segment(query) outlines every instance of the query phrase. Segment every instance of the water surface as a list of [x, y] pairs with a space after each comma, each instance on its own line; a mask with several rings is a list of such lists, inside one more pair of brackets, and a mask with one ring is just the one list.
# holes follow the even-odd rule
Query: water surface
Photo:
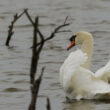
[[70, 52], [75, 50], [77, 48], [71, 49], [73, 50], [67, 52], [66, 49], [69, 43], [68, 39], [73, 35], [73, 33], [77, 31], [84, 30], [92, 33], [94, 38], [94, 52], [92, 62], [92, 71], [95, 71], [107, 63], [108, 59], [110, 59], [110, 18], [110, 1], [108, 0], [50, 0], [1, 0], [0, 3], [0, 110], [27, 110], [30, 100], [30, 96], [29, 73], [31, 57], [31, 51], [30, 47], [32, 44], [32, 27], [29, 22], [25, 16], [20, 19], [16, 24], [15, 29], [15, 33], [12, 40], [9, 44], [16, 47], [12, 49], [8, 49], [4, 44], [7, 36], [8, 26], [11, 21], [13, 16], [16, 12], [21, 13], [24, 8], [29, 8], [29, 11], [33, 18], [33, 20], [35, 16], [40, 16], [40, 27], [42, 31], [45, 36], [49, 36], [55, 27], [63, 23], [66, 16], [69, 16], [68, 22], [72, 23], [68, 28], [73, 32], [67, 33], [63, 33], [57, 34], [53, 40], [47, 42], [41, 55], [41, 59], [40, 61], [38, 73], [40, 73], [41, 67], [46, 66], [46, 68], [40, 90], [38, 102], [37, 107], [40, 110], [45, 110], [46, 102], [46, 96], [49, 96], [51, 101], [52, 110], [80, 110], [78, 109], [87, 110], [109, 110], [110, 106], [110, 103], [108, 102], [82, 101], [78, 102], [66, 103], [65, 100], [65, 96], [64, 92], [60, 86], [59, 81], [59, 69], [64, 60]]

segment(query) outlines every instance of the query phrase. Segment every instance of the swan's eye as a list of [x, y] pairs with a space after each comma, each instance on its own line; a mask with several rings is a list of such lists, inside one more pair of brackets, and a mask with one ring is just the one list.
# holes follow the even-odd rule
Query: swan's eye
[[73, 35], [70, 39], [71, 43], [73, 41], [75, 41], [76, 35]]

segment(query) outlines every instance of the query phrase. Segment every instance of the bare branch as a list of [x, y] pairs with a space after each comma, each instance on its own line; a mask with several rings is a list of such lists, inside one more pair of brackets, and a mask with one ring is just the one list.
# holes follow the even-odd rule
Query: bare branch
[[[44, 43], [49, 40], [53, 38], [54, 36], [55, 38], [55, 34], [60, 32], [59, 31], [59, 30], [64, 27], [69, 25], [71, 24], [67, 23], [66, 22], [68, 18], [68, 15], [65, 19], [64, 24], [59, 26], [55, 28], [53, 32], [48, 38], [44, 39], [43, 39]], [[27, 10], [25, 12], [27, 17], [28, 17], [29, 20], [32, 24], [34, 27], [34, 23], [32, 19]], [[40, 37], [42, 38], [44, 38], [44, 36], [40, 31], [38, 27], [38, 32]], [[38, 43], [37, 44], [38, 47], [41, 43], [42, 45], [42, 41]], [[65, 30], [65, 32], [66, 32], [66, 31]], [[39, 48], [39, 50], [40, 50], [40, 49]]]
[[29, 106], [29, 110], [35, 110], [36, 105], [35, 107], [37, 101], [39, 89], [41, 82], [43, 74], [45, 67], [43, 67], [41, 73], [40, 77], [36, 80], [35, 79], [36, 74], [39, 60], [39, 56], [44, 44], [44, 38], [41, 36], [40, 35], [41, 41], [42, 42], [39, 47], [35, 46], [37, 45], [37, 41], [38, 35], [37, 37], [38, 29], [39, 22], [38, 21], [38, 16], [37, 18], [36, 16], [34, 25], [33, 38], [33, 42], [32, 57], [31, 63], [30, 76], [30, 84], [32, 85], [31, 88], [31, 96], [32, 96], [30, 105]]
[[[28, 9], [24, 9], [24, 10], [20, 15], [16, 14], [14, 16], [13, 22], [12, 20], [10, 27], [9, 25], [8, 36], [6, 42], [6, 46], [9, 46], [9, 42], [11, 38], [11, 37], [14, 33], [13, 29], [14, 25], [15, 22], [25, 13], [27, 17], [31, 23], [33, 27], [33, 42], [32, 57], [31, 61], [30, 76], [31, 92], [31, 101], [29, 107], [29, 109], [27, 110], [35, 110], [36, 105], [35, 107], [37, 101], [38, 95], [39, 90], [42, 79], [42, 78], [44, 71], [45, 67], [43, 67], [40, 75], [38, 79], [37, 80], [35, 79], [37, 71], [39, 60], [40, 54], [46, 41], [50, 40], [55, 37], [55, 34], [61, 32], [71, 32], [68, 30], [64, 30], [60, 31], [60, 29], [64, 27], [69, 25], [69, 23], [66, 23], [68, 18], [67, 16], [63, 24], [55, 28], [54, 30], [49, 37], [45, 38], [44, 36], [39, 29], [39, 17], [36, 17], [34, 22], [32, 19], [32, 18], [28, 12]], [[50, 101], [48, 97], [47, 100], [47, 110], [51, 110]], [[38, 44], [38, 37], [40, 37], [40, 41]]]
[[[64, 24], [59, 26], [55, 28], [53, 32], [48, 38], [44, 39], [43, 38], [44, 43], [49, 40], [53, 38], [54, 36], [55, 38], [55, 34], [60, 32], [59, 31], [59, 30], [64, 27], [69, 25], [71, 24], [67, 23], [66, 22], [68, 18], [68, 15], [65, 19]], [[27, 17], [34, 27], [34, 23], [32, 19], [27, 10], [25, 12]], [[44, 38], [44, 36], [40, 31], [38, 27], [38, 32], [40, 37]], [[38, 43], [37, 44], [38, 47], [42, 42], [42, 41]], [[65, 32], [66, 32], [66, 31], [65, 30]], [[67, 30], [67, 32], [68, 32], [68, 31]]]
[[[59, 26], [54, 29], [53, 33], [51, 33], [51, 34], [48, 38], [44, 39], [44, 43], [45, 42], [53, 38], [54, 36], [55, 38], [55, 34], [59, 32], [60, 29], [66, 26], [69, 26], [71, 24], [67, 23], [66, 22], [68, 18], [68, 15], [65, 19], [64, 24]], [[37, 46], [41, 44], [41, 43], [40, 41], [37, 45]], [[40, 31], [38, 30], [39, 35], [40, 33]], [[42, 36], [43, 36], [43, 35], [42, 34]]]
[[[58, 31], [62, 28], [66, 26], [69, 26], [71, 24], [67, 23], [69, 24], [64, 24], [57, 27], [50, 36], [50, 37], [47, 38], [43, 41], [45, 42], [53, 38], [54, 36], [55, 38], [55, 34], [59, 32]], [[38, 46], [42, 43], [40, 42], [36, 45]], [[38, 30], [38, 32], [39, 32], [39, 31]]]
[[[31, 83], [32, 85], [31, 90], [32, 98], [31, 103], [29, 107], [29, 110], [35, 110], [35, 106], [37, 101], [38, 95], [38, 93], [42, 77], [42, 76], [44, 69], [43, 67], [42, 72], [40, 76], [36, 81], [35, 78], [35, 72], [36, 74], [39, 58], [40, 52], [41, 52], [45, 42], [48, 40], [52, 39], [55, 35], [58, 31], [59, 32], [60, 29], [65, 26], [67, 26], [70, 24], [66, 24], [67, 17], [63, 25], [61, 25], [56, 28], [55, 29], [51, 35], [46, 39], [44, 39], [44, 37], [38, 28], [39, 23], [38, 22], [38, 16], [37, 19], [35, 21], [35, 25], [34, 22], [33, 23], [32, 19], [28, 13], [27, 12], [27, 16], [32, 24], [33, 24], [34, 28], [34, 37], [35, 37], [34, 39], [35, 41], [33, 41], [34, 45], [33, 43], [33, 53], [35, 53], [34, 59], [33, 60], [34, 66], [31, 66], [32, 68], [34, 67], [34, 71], [30, 71], [33, 73], [30, 73], [31, 79]], [[48, 97], [47, 100], [47, 110], [51, 110], [50, 101]], [[39, 34], [41, 42], [40, 40], [40, 43], [35, 42], [37, 40], [35, 38], [39, 36], [36, 35]], [[37, 25], [36, 23], [37, 20]]]

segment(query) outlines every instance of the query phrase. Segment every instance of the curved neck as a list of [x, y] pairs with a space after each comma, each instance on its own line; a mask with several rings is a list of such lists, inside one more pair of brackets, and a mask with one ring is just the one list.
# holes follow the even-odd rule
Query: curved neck
[[88, 35], [90, 36], [85, 36], [82, 46], [82, 51], [87, 54], [88, 58], [86, 62], [81, 66], [88, 69], [90, 69], [91, 62], [90, 64], [93, 50], [93, 39], [92, 35]]

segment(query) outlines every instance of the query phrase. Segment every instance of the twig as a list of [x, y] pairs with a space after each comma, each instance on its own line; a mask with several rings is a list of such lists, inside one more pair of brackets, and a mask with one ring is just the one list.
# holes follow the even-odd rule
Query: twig
[[[59, 26], [54, 29], [53, 33], [51, 33], [51, 34], [48, 38], [44, 39], [44, 43], [45, 42], [53, 38], [54, 36], [55, 38], [55, 34], [59, 32], [60, 29], [66, 26], [69, 26], [71, 24], [67, 23], [66, 24], [67, 18], [67, 16], [64, 22], [64, 24]], [[40, 42], [36, 44], [38, 45], [36, 46], [38, 46], [42, 43]], [[39, 34], [39, 29], [38, 32]]]
[[[50, 36], [50, 37], [47, 38], [43, 41], [45, 42], [53, 38], [54, 36], [55, 38], [55, 34], [58, 33], [59, 30], [63, 27], [70, 25], [69, 23], [67, 24], [66, 24], [58, 26]], [[38, 46], [42, 43], [40, 42], [36, 44], [38, 45], [36, 46]]]
[[28, 12], [29, 11], [25, 9], [24, 11], [27, 17], [33, 26], [34, 26], [34, 22]]
[[[9, 25], [8, 35], [5, 43], [6, 46], [9, 46], [9, 43], [13, 34], [14, 34], [13, 28], [16, 21], [20, 18], [21, 18], [21, 17], [25, 12], [24, 11], [19, 15], [16, 13], [13, 18], [13, 22], [12, 20], [10, 27]], [[27, 10], [26, 8], [25, 10]]]
[[66, 24], [68, 17], [68, 15], [65, 19], [64, 24]]
[[47, 97], [47, 110], [51, 110], [51, 106], [49, 97]]

